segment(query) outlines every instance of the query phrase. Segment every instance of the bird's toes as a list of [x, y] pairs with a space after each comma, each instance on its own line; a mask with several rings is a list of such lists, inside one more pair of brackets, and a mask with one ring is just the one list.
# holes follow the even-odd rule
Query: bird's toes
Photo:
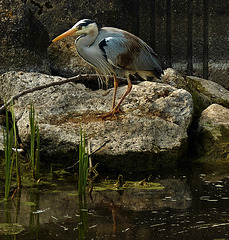
[[107, 113], [100, 116], [102, 119], [111, 118], [112, 119], [113, 118], [117, 119], [117, 114], [124, 112], [119, 109], [115, 109], [114, 107], [114, 109]]

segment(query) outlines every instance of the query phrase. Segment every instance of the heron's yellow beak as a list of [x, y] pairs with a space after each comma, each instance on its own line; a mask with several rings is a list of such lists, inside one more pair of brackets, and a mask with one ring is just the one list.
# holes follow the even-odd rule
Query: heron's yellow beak
[[54, 39], [53, 38], [52, 42], [55, 42], [64, 38], [73, 34], [77, 32], [78, 29], [76, 28], [72, 28], [67, 31], [58, 36]]

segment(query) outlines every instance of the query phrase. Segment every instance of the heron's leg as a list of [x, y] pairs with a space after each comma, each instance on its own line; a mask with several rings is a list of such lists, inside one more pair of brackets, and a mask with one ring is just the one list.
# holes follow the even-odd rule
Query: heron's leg
[[122, 97], [118, 103], [114, 108], [113, 110], [115, 114], [116, 110], [117, 112], [121, 104], [127, 95], [128, 95], [132, 88], [132, 84], [130, 79], [128, 75], [127, 80], [128, 84], [126, 92], [124, 93]]
[[132, 88], [132, 84], [130, 79], [128, 75], [127, 80], [128, 84], [126, 92], [125, 92], [120, 100], [116, 106], [108, 113], [102, 116], [102, 118], [106, 118], [107, 117], [112, 116], [117, 112], [119, 111], [119, 108], [121, 104], [127, 95], [128, 95]]
[[115, 106], [115, 102], [116, 96], [118, 85], [118, 80], [115, 74], [114, 75], [114, 91], [113, 95], [112, 110], [113, 110]]

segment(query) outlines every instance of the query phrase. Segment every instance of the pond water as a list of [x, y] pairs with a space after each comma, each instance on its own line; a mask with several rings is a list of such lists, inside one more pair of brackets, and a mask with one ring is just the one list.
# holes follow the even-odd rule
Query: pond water
[[[188, 174], [176, 174], [162, 177], [158, 176], [150, 180], [160, 184], [161, 188], [155, 189], [129, 188], [119, 191], [110, 189], [104, 190], [94, 189], [92, 193], [92, 197], [87, 196], [87, 201], [79, 204], [76, 187], [74, 181], [69, 181], [67, 178], [60, 181], [55, 180], [52, 187], [41, 184], [34, 187], [23, 187], [19, 198], [16, 197], [8, 203], [0, 202], [0, 239], [29, 240], [40, 240], [103, 239], [155, 239], [159, 240], [170, 239], [176, 239], [180, 240], [193, 239], [197, 240], [210, 239], [220, 240], [229, 239], [229, 174], [224, 174], [219, 177], [216, 173], [212, 172], [208, 174], [201, 170], [197, 170]], [[0, 192], [1, 196], [3, 199], [3, 192]]]

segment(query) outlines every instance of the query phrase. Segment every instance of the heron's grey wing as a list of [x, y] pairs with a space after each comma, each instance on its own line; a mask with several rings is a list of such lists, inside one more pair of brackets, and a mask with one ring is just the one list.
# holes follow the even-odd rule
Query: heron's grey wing
[[158, 58], [153, 49], [149, 47], [146, 43], [137, 37], [127, 32], [123, 32], [123, 33], [115, 36], [107, 37], [101, 41], [99, 45], [100, 49], [104, 52], [104, 55], [109, 63], [118, 68], [123, 68], [129, 70], [138, 72], [139, 71], [151, 71], [158, 74], [155, 75], [160, 75], [163, 71], [163, 66], [161, 62]]
[[117, 68], [122, 68], [126, 66], [122, 65], [121, 66], [120, 58], [120, 54], [123, 54], [121, 53], [126, 52], [125, 45], [123, 42], [123, 39], [119, 37], [107, 37], [103, 39], [99, 44], [100, 49], [103, 51], [104, 55], [109, 63], [113, 65], [113, 66]]

